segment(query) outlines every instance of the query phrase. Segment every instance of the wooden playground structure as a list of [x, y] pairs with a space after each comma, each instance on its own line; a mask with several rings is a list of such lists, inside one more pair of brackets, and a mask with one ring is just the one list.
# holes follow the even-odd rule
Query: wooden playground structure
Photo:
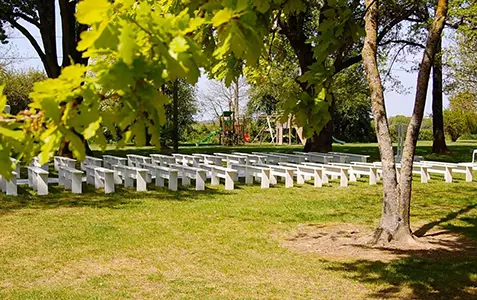
[[221, 129], [219, 139], [219, 143], [222, 145], [227, 145], [229, 146], [241, 144], [244, 142], [244, 122], [241, 122], [240, 118], [237, 118], [232, 111], [224, 111], [222, 115], [219, 119], [220, 127]]
[[257, 135], [252, 139], [250, 137], [245, 131], [246, 118], [236, 117], [232, 111], [224, 111], [222, 115], [219, 118], [219, 128], [211, 133], [195, 145], [198, 146], [208, 141], [217, 135], [219, 139], [219, 144], [230, 146], [242, 144], [246, 142], [258, 142], [262, 143], [268, 140], [271, 143], [277, 145], [282, 145], [286, 142], [290, 145], [294, 143], [305, 145], [306, 139], [303, 135], [303, 128], [296, 125], [294, 121], [294, 117], [290, 115], [285, 123], [282, 120], [282, 116], [278, 114], [268, 115], [260, 115], [258, 118], [265, 121], [265, 123], [262, 127]]
[[267, 138], [269, 138], [271, 143], [278, 145], [283, 145], [285, 136], [287, 138], [287, 142], [290, 146], [293, 142], [293, 138], [295, 137], [298, 144], [305, 145], [306, 139], [303, 135], [303, 127], [299, 127], [295, 124], [293, 115], [289, 115], [289, 116], [286, 122], [281, 121], [282, 116], [278, 114], [274, 114], [270, 115], [260, 115], [259, 118], [261, 119], [265, 119], [266, 123], [252, 141], [253, 142], [259, 141], [261, 143]]

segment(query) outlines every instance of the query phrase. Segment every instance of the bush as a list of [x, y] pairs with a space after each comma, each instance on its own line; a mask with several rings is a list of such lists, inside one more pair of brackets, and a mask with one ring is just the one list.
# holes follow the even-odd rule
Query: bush
[[7, 98], [7, 103], [11, 108], [11, 114], [17, 114], [21, 111], [27, 109], [30, 102], [29, 94], [32, 92], [34, 83], [45, 80], [47, 78], [44, 73], [34, 69], [26, 70], [10, 70], [0, 69], [0, 84], [5, 84], [4, 94]]
[[444, 117], [445, 131], [450, 137], [453, 143], [457, 140], [460, 136], [466, 133], [470, 133], [470, 128], [468, 120], [467, 120], [470, 116], [465, 112], [458, 110], [450, 110], [446, 109], [444, 112]]
[[477, 134], [467, 133], [464, 134], [458, 139], [463, 140], [477, 140]]
[[[187, 143], [197, 143], [219, 128], [217, 124], [211, 123], [196, 123], [198, 124], [193, 124], [190, 129], [186, 133], [185, 131], [184, 140]], [[206, 143], [218, 144], [219, 142], [219, 135], [217, 134], [209, 139]]]
[[421, 128], [418, 139], [420, 140], [427, 141], [432, 141], [433, 139], [433, 130], [431, 129], [423, 129]]
[[[398, 142], [398, 135], [396, 127], [399, 124], [409, 124], [411, 117], [408, 117], [400, 115], [398, 116], [394, 116], [389, 118], [388, 122], [390, 130], [391, 137], [393, 142]], [[419, 134], [418, 140], [423, 140], [427, 141], [429, 140], [433, 140], [433, 133], [432, 118], [424, 118], [422, 122]]]

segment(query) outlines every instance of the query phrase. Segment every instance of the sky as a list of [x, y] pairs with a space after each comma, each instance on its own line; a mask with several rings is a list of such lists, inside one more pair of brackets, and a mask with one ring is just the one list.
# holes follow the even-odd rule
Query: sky
[[[385, 96], [386, 107], [388, 116], [402, 115], [409, 116], [412, 114], [417, 78], [417, 71], [408, 71], [422, 58], [422, 53], [417, 53], [406, 56], [404, 61], [396, 62], [392, 68], [391, 77], [398, 79], [401, 83], [402, 87], [399, 93], [391, 89], [386, 89]], [[10, 47], [14, 56], [14, 68], [32, 68], [44, 70], [43, 66], [35, 51], [27, 39], [23, 37], [20, 32], [11, 30], [9, 34], [11, 46], [4, 46], [0, 44], [0, 55], [9, 56], [4, 53]], [[432, 114], [432, 84], [430, 81], [425, 110], [425, 116]], [[61, 53], [61, 29], [60, 25], [59, 14], [57, 14], [57, 41], [58, 53]], [[25, 25], [28, 29], [41, 45], [40, 33], [32, 26]], [[205, 77], [200, 77], [197, 88], [201, 90], [206, 89], [208, 81]], [[444, 107], [448, 107], [448, 98], [444, 94]], [[60, 54], [59, 60], [62, 59]], [[403, 90], [408, 92], [402, 92]]]

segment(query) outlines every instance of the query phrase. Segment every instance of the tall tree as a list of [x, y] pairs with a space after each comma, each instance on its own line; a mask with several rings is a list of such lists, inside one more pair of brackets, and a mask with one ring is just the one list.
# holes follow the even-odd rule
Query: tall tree
[[233, 81], [231, 85], [227, 86], [223, 81], [209, 80], [204, 86], [198, 90], [198, 95], [202, 112], [210, 117], [218, 119], [222, 115], [224, 111], [232, 111], [237, 119], [248, 101], [249, 86], [245, 77], [242, 76]]
[[436, 49], [436, 56], [434, 60], [433, 69], [433, 75], [432, 80], [433, 84], [432, 97], [432, 109], [433, 131], [433, 138], [432, 153], [443, 153], [448, 151], [445, 138], [444, 129], [443, 101], [443, 85], [442, 62], [442, 37], [439, 38]]
[[[80, 0], [58, 0], [56, 5], [56, 0], [5, 0], [0, 3], [0, 22], [1, 30], [5, 33], [5, 27], [10, 26], [22, 33], [32, 46], [41, 60], [47, 74], [49, 78], [55, 78], [59, 76], [61, 69], [73, 63], [87, 64], [88, 59], [83, 57], [81, 52], [77, 50], [77, 44], [80, 38], [80, 34], [89, 27], [77, 23], [75, 15], [77, 5]], [[57, 49], [56, 12], [57, 5], [60, 8], [62, 45], [62, 52], [59, 56]], [[32, 26], [38, 30], [41, 38], [41, 46], [38, 42], [36, 38], [26, 25]], [[3, 34], [3, 41], [8, 41], [8, 36]], [[61, 65], [57, 62], [61, 54], [62, 60]]]
[[193, 86], [182, 79], [178, 79], [173, 82], [165, 85], [164, 92], [172, 99], [171, 103], [165, 105], [165, 115], [167, 120], [161, 129], [160, 143], [164, 148], [172, 144], [173, 151], [178, 153], [179, 142], [184, 141], [187, 132], [191, 131], [194, 123], [194, 115], [198, 112], [196, 92]]
[[[348, 1], [344, 3], [333, 1], [307, 1], [306, 9], [283, 16], [279, 11], [278, 23], [280, 28], [279, 33], [285, 35], [294, 51], [298, 61], [301, 76], [298, 82], [303, 91], [308, 97], [315, 98], [321, 90], [316, 90], [316, 86], [310, 84], [310, 80], [304, 80], [307, 74], [325, 73], [329, 83], [335, 75], [361, 61], [362, 39], [356, 38], [356, 28], [362, 24], [362, 17], [365, 10], [360, 1]], [[400, 38], [399, 33], [403, 23], [417, 16], [421, 16], [426, 9], [425, 0], [411, 1], [404, 0], [402, 1], [386, 1], [380, 5], [381, 23], [377, 37], [378, 45], [395, 45], [397, 40], [407, 40]], [[321, 126], [315, 126], [317, 130], [315, 130], [305, 146], [305, 151], [316, 151], [325, 152], [331, 150], [333, 129], [332, 120], [335, 110], [333, 94], [329, 94], [325, 101], [329, 120]], [[341, 19], [341, 24], [346, 24], [348, 35], [342, 33], [341, 29], [335, 30], [335, 37], [341, 41], [334, 41], [335, 47], [325, 48], [333, 37], [327, 36], [329, 24], [335, 22], [337, 17]], [[340, 14], [339, 5], [344, 5], [351, 10], [351, 19], [346, 20], [343, 16], [348, 14]], [[324, 59], [326, 64], [325, 70], [319, 70]], [[329, 51], [325, 54], [323, 48]]]
[[375, 233], [374, 243], [385, 244], [392, 242], [400, 243], [406, 245], [414, 241], [410, 228], [410, 208], [412, 188], [412, 169], [416, 144], [423, 115], [430, 74], [438, 43], [446, 20], [448, 0], [438, 0], [434, 19], [428, 33], [427, 40], [422, 60], [419, 68], [413, 113], [408, 128], [404, 145], [404, 151], [401, 164], [401, 172], [398, 184], [394, 155], [389, 127], [387, 121], [383, 87], [379, 71], [377, 57], [377, 35], [379, 23], [378, 7], [380, 2], [376, 0], [366, 0], [367, 10], [365, 20], [366, 37], [362, 53], [367, 79], [371, 93], [371, 97], [383, 170], [383, 208], [381, 222]]
[[[19, 31], [27, 39], [34, 49], [41, 60], [47, 75], [50, 78], [56, 78], [61, 74], [61, 69], [72, 64], [79, 64], [86, 65], [88, 62], [88, 58], [82, 56], [82, 52], [77, 50], [77, 46], [81, 33], [89, 28], [86, 25], [80, 24], [76, 21], [75, 12], [79, 0], [42, 0], [5, 0], [0, 3], [0, 33], [0, 40], [4, 42], [8, 41], [8, 37], [5, 33], [5, 27], [10, 26]], [[60, 12], [62, 44], [62, 53], [59, 54], [57, 48], [56, 9], [58, 5]], [[69, 144], [65, 143], [59, 148], [60, 155], [71, 155], [69, 148]], [[41, 46], [36, 38], [26, 25], [32, 26], [38, 30], [41, 38]], [[84, 141], [88, 154], [93, 154], [86, 140], [80, 136]], [[62, 62], [60, 66], [58, 60], [62, 55]]]

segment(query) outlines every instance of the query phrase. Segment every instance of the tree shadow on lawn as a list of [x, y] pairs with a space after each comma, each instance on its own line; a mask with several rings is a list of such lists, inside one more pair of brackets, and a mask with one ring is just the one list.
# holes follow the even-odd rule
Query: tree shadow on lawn
[[143, 200], [152, 199], [159, 201], [193, 201], [198, 199], [205, 194], [210, 195], [228, 195], [226, 191], [218, 189], [210, 189], [208, 188], [204, 191], [196, 191], [192, 188], [181, 188], [177, 191], [171, 191], [166, 188], [156, 187], [152, 185], [148, 185], [148, 191], [142, 192], [138, 192], [133, 188], [125, 188], [121, 186], [116, 186], [115, 192], [110, 194], [105, 194], [102, 189], [97, 190], [92, 186], [83, 184], [83, 194], [74, 194], [56, 185], [49, 184], [49, 194], [44, 196], [38, 196], [31, 191], [19, 186], [18, 191], [19, 195], [15, 197], [11, 196], [4, 196], [0, 197], [0, 216], [16, 210], [27, 209], [45, 209], [85, 207], [121, 209], [140, 205]]
[[[441, 235], [452, 234], [457, 238], [430, 241], [437, 247], [430, 250], [417, 250], [381, 249], [405, 257], [389, 261], [374, 261], [361, 259], [351, 262], [334, 262], [329, 269], [338, 272], [346, 272], [345, 276], [360, 282], [387, 286], [369, 295], [369, 297], [382, 299], [389, 298], [426, 299], [477, 299], [477, 216], [467, 217], [459, 217], [477, 207], [475, 203], [455, 212], [450, 213], [441, 219], [423, 226], [414, 233], [420, 237], [435, 237]], [[428, 232], [439, 224], [442, 231]], [[460, 225], [444, 224], [455, 219]], [[402, 296], [404, 288], [412, 293]]]

